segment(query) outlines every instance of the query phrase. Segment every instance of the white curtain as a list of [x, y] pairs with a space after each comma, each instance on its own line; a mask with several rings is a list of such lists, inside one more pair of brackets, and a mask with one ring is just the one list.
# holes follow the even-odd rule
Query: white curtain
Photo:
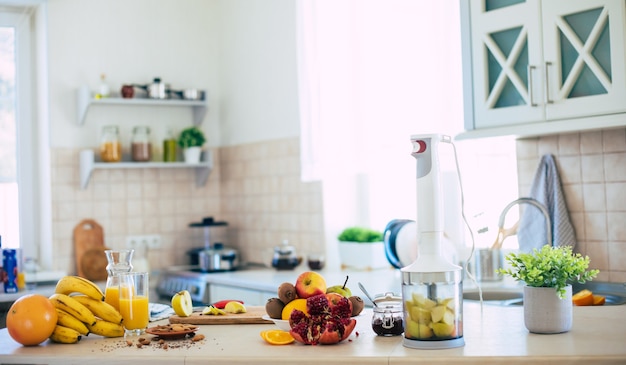
[[457, 2], [447, 1], [383, 0], [297, 0], [299, 82], [301, 122], [302, 176], [305, 181], [318, 180], [333, 176], [377, 173], [399, 161], [403, 170], [410, 159], [410, 134], [435, 132], [452, 134], [462, 131], [462, 106], [459, 15]]

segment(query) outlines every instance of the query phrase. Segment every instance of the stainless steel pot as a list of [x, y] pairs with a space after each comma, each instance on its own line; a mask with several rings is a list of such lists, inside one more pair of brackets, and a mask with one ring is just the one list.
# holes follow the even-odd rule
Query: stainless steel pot
[[160, 78], [154, 78], [152, 83], [147, 85], [132, 85], [142, 89], [147, 92], [149, 98], [154, 99], [167, 99], [168, 97], [167, 89], [168, 89], [166, 84], [162, 82]]
[[203, 90], [192, 88], [188, 88], [190, 89], [186, 89], [178, 91], [171, 90], [171, 92], [178, 96], [180, 99], [189, 100], [204, 100], [205, 98], [205, 91]]
[[221, 243], [215, 243], [212, 248], [208, 248], [198, 252], [198, 262], [201, 270], [205, 272], [225, 271], [236, 270], [238, 263], [238, 252], [234, 249], [224, 247]]

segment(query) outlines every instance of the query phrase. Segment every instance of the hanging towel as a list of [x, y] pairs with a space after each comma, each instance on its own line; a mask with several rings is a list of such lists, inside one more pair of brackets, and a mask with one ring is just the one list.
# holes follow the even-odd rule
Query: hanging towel
[[[534, 177], [529, 196], [545, 206], [549, 214], [552, 234], [552, 246], [571, 246], [573, 249], [577, 241], [563, 194], [558, 170], [553, 156], [548, 154], [542, 157]], [[539, 249], [547, 243], [547, 228], [543, 213], [534, 206], [526, 206], [521, 216], [518, 232], [518, 241], [521, 252], [530, 252], [535, 248]]]

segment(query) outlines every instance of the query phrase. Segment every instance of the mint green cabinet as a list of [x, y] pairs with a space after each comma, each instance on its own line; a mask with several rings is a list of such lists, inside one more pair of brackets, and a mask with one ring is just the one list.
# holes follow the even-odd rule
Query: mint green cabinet
[[626, 124], [622, 119], [616, 119], [614, 115], [626, 112], [626, 51], [625, 46], [626, 0], [461, 0], [463, 37], [465, 120], [466, 130], [493, 129], [495, 134], [538, 134], [581, 129], [592, 129]]

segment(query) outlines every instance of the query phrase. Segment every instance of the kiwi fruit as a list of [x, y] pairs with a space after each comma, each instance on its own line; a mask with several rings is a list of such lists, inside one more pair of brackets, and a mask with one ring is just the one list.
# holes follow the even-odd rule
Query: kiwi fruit
[[352, 296], [348, 298], [352, 304], [352, 316], [356, 316], [360, 314], [364, 307], [364, 303], [362, 299], [358, 296]]
[[278, 288], [278, 297], [285, 305], [292, 301], [292, 300], [296, 299], [297, 295], [296, 289], [294, 285], [293, 284], [288, 282], [283, 282]]
[[269, 298], [265, 306], [266, 312], [270, 318], [277, 319], [281, 319], [282, 317], [282, 312], [285, 305], [279, 298]]

